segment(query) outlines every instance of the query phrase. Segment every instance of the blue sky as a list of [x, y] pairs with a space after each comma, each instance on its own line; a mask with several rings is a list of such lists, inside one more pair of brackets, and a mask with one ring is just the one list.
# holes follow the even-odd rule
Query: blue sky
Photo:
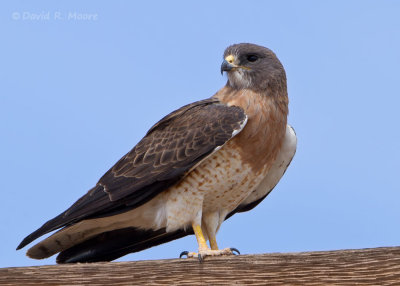
[[[400, 1], [363, 1], [202, 1], [196, 4], [185, 1], [1, 1], [0, 6], [0, 35], [1, 39], [0, 72], [0, 172], [1, 176], [0, 241], [0, 267], [51, 264], [55, 263], [54, 257], [43, 261], [31, 260], [15, 248], [24, 237], [46, 221], [64, 210], [96, 183], [100, 176], [137, 143], [151, 125], [168, 113], [185, 104], [209, 97], [225, 84], [226, 78], [219, 74], [224, 48], [233, 43], [250, 42], [266, 46], [274, 50], [286, 68], [290, 101], [289, 123], [297, 130], [298, 148], [295, 158], [283, 179], [266, 200], [251, 212], [236, 215], [224, 223], [217, 237], [220, 246], [239, 248], [243, 254], [253, 253], [323, 250], [400, 245], [400, 221], [400, 171], [399, 131]], [[183, 250], [195, 250], [197, 246], [194, 236], [121, 258], [127, 260], [174, 258]]]

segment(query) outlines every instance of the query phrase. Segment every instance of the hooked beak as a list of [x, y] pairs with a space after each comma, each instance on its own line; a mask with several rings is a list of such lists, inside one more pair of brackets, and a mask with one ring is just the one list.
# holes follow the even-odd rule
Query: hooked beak
[[244, 66], [235, 64], [236, 60], [235, 56], [232, 55], [228, 55], [224, 60], [221, 65], [221, 73], [222, 75], [224, 71], [229, 72], [229, 71], [238, 69], [251, 70], [251, 68]]
[[234, 66], [231, 62], [230, 64], [226, 59], [222, 62], [221, 67], [221, 75], [222, 75], [224, 71], [228, 72], [232, 70], [234, 67], [235, 69], [235, 64]]

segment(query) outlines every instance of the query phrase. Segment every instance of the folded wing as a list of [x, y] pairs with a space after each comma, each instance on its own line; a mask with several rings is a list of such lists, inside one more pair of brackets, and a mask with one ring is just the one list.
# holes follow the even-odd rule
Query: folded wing
[[208, 99], [187, 105], [173, 112], [162, 119], [152, 127], [141, 141], [128, 153], [119, 160], [99, 181], [96, 186], [64, 212], [46, 223], [23, 240], [17, 249], [23, 247], [44, 234], [59, 228], [71, 225], [85, 219], [109, 216], [131, 210], [143, 204], [182, 179], [189, 171], [239, 132], [244, 126], [247, 120], [247, 116], [241, 108], [234, 106], [228, 106], [215, 99]]
[[[130, 253], [136, 252], [193, 234], [192, 229], [179, 229], [173, 232], [166, 232], [164, 228], [157, 230], [145, 230], [132, 227], [110, 231], [95, 236], [88, 240], [62, 252], [57, 256], [57, 263], [90, 262], [111, 261]], [[273, 165], [267, 175], [257, 188], [233, 211], [227, 215], [226, 219], [239, 212], [245, 212], [251, 210], [264, 200], [277, 184], [285, 172], [296, 152], [297, 139], [293, 128], [288, 125], [284, 142], [278, 155]]]

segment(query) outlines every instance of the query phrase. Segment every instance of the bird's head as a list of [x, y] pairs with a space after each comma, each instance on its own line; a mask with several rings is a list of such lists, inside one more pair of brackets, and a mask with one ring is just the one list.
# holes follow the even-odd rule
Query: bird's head
[[242, 43], [229, 46], [224, 53], [224, 59], [221, 68], [221, 74], [225, 71], [228, 77], [228, 81], [227, 85], [235, 89], [244, 89], [263, 90], [267, 89], [269, 85], [273, 84], [286, 85], [286, 77], [284, 69], [278, 58], [276, 56], [270, 49], [257, 45], [248, 43]]

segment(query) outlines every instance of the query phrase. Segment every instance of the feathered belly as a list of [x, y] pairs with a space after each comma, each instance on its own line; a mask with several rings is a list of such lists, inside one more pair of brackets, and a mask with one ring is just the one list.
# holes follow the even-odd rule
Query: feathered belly
[[201, 211], [201, 215], [216, 212], [224, 216], [233, 210], [251, 193], [264, 177], [268, 168], [266, 166], [256, 173], [252, 170], [249, 164], [244, 163], [237, 149], [233, 139], [204, 161], [190, 173], [179, 183], [168, 190], [163, 194], [166, 201], [166, 222], [167, 230], [173, 230], [190, 224]]

